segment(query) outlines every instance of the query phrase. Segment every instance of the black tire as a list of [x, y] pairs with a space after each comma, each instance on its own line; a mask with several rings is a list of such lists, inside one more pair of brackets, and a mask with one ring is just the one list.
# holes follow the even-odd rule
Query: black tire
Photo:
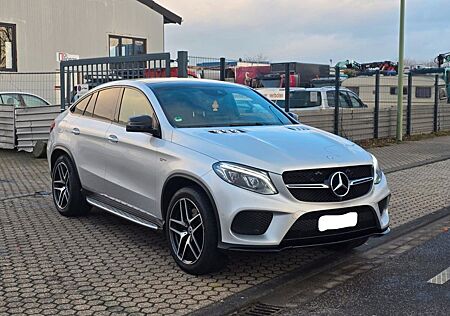
[[362, 238], [349, 241], [345, 242], [328, 245], [325, 247], [331, 250], [338, 251], [350, 251], [357, 247], [361, 246], [367, 242], [369, 238], [365, 237], [366, 238]]
[[[197, 275], [201, 275], [211, 273], [219, 270], [226, 265], [226, 256], [217, 248], [218, 242], [218, 229], [214, 212], [210, 201], [204, 192], [194, 187], [186, 187], [179, 190], [173, 195], [166, 213], [165, 231], [171, 253], [178, 266], [184, 271], [190, 274]], [[194, 220], [185, 226], [179, 223], [184, 221], [181, 215], [181, 203], [188, 206], [182, 208], [189, 211], [188, 216], [183, 216]], [[199, 225], [201, 219], [203, 227], [197, 228]], [[204, 244], [200, 247], [200, 241]], [[180, 234], [181, 231], [184, 235]]]
[[91, 208], [82, 192], [81, 184], [74, 164], [68, 156], [64, 155], [58, 157], [54, 165], [52, 172], [52, 194], [54, 203], [56, 208], [61, 215], [68, 217], [75, 217], [87, 214]]

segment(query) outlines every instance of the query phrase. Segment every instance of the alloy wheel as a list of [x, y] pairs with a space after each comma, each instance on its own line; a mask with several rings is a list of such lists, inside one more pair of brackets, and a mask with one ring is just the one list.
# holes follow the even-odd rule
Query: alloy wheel
[[59, 162], [55, 167], [53, 175], [53, 197], [56, 204], [59, 209], [64, 209], [68, 205], [70, 197], [70, 189], [69, 170], [67, 166], [64, 162]]
[[186, 264], [191, 265], [198, 261], [202, 253], [204, 245], [204, 228], [202, 216], [198, 208], [194, 202], [187, 198], [181, 198], [173, 205], [169, 215], [169, 235], [172, 248], [179, 260]]

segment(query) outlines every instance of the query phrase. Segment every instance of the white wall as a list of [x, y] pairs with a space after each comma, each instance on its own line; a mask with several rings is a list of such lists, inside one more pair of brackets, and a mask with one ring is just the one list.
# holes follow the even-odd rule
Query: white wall
[[18, 72], [52, 71], [59, 70], [55, 52], [64, 52], [78, 55], [82, 58], [101, 57], [109, 56], [109, 42], [108, 35], [122, 35], [143, 38], [147, 38], [147, 52], [162, 52], [164, 48], [164, 31], [163, 16], [135, 0], [0, 0], [0, 22], [16, 24], [17, 36], [17, 60]]

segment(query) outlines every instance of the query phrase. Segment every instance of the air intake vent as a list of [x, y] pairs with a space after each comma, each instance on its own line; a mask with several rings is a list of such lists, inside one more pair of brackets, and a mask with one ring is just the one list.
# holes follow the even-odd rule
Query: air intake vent
[[225, 129], [227, 130], [221, 129], [223, 130], [211, 130], [208, 132], [215, 134], [236, 134], [245, 133], [245, 131], [236, 129]]
[[287, 128], [294, 131], [305, 131], [309, 130], [309, 128], [301, 126], [297, 126], [293, 127], [294, 126], [291, 126], [287, 127]]

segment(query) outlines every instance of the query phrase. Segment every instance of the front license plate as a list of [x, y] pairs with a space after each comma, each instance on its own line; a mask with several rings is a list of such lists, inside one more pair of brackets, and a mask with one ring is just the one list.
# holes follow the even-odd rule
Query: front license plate
[[357, 225], [358, 215], [356, 212], [351, 212], [341, 215], [325, 215], [320, 217], [318, 223], [318, 227], [321, 232], [328, 230], [333, 230], [351, 227], [355, 227]]

